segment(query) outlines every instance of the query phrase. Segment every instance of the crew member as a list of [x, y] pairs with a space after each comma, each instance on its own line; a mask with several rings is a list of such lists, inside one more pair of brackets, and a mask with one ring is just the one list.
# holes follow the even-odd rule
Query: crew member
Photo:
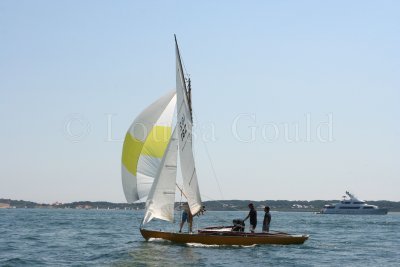
[[254, 207], [253, 203], [250, 203], [248, 206], [250, 210], [249, 213], [243, 221], [243, 222], [250, 218], [250, 222], [249, 229], [251, 233], [254, 233], [257, 223], [257, 212]]

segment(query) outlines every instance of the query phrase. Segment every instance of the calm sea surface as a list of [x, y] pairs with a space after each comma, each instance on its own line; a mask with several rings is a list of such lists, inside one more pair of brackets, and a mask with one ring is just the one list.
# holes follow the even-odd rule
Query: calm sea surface
[[[26, 209], [2, 209], [0, 213], [0, 266], [38, 266], [85, 266], [89, 265], [102, 266], [238, 266], [257, 265], [308, 266], [400, 266], [400, 213], [390, 213], [385, 216], [365, 216], [319, 215], [307, 213], [272, 212], [272, 229], [294, 233], [305, 233], [310, 235], [310, 239], [303, 245], [261, 245], [246, 247], [187, 245], [179, 245], [157, 240], [146, 242], [139, 233], [139, 224], [144, 212], [138, 211], [106, 210], [72, 210]], [[247, 212], [208, 212], [203, 216], [195, 219], [195, 228], [212, 225], [229, 225], [232, 219], [245, 217]], [[177, 230], [178, 226], [156, 222], [149, 226], [154, 229]], [[259, 225], [263, 213], [259, 211]]]

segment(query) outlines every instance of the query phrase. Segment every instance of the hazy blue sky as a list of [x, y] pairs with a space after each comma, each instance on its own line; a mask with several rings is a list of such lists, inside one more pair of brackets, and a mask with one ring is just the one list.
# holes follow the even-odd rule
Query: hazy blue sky
[[[175, 86], [175, 60], [173, 34], [177, 34], [186, 67], [192, 78], [193, 98], [196, 120], [196, 162], [203, 199], [337, 199], [348, 189], [366, 200], [377, 199], [400, 200], [400, 3], [396, 1], [207, 1], [156, 1], [20, 1], [2, 0], [0, 4], [0, 146], [0, 197], [44, 202], [90, 200], [125, 201], [121, 185], [120, 164], [123, 137], [134, 118], [149, 104]], [[220, 195], [206, 151], [207, 147], [222, 190]], [[216, 140], [209, 140], [213, 133]]]

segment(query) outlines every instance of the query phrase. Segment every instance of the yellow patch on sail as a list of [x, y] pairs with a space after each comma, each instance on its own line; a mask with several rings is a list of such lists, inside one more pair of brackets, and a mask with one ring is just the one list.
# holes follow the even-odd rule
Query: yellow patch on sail
[[156, 126], [154, 127], [153, 127], [148, 136], [146, 140], [142, 150], [141, 153], [143, 155], [149, 156], [157, 158], [162, 158], [168, 145], [169, 141], [171, 137], [171, 127], [167, 126]]
[[124, 165], [129, 172], [135, 176], [136, 177], [138, 160], [144, 144], [143, 142], [135, 138], [128, 132], [126, 135], [123, 147], [122, 160], [123, 165]]

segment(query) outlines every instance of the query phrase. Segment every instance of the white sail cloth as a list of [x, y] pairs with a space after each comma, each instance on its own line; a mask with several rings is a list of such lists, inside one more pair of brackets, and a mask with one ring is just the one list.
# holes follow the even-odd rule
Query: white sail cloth
[[[146, 211], [143, 221], [143, 225], [154, 218], [170, 221], [173, 221], [174, 214], [175, 192], [177, 169], [177, 157], [179, 148], [180, 163], [183, 181], [183, 193], [187, 199], [191, 213], [196, 214], [202, 207], [193, 154], [192, 141], [192, 119], [186, 92], [186, 87], [177, 42], [176, 44], [176, 93], [171, 93], [161, 98], [150, 106], [138, 116], [128, 131], [124, 144], [122, 162], [122, 177], [124, 190], [127, 201], [131, 203], [147, 196]], [[171, 124], [176, 102], [177, 104], [177, 125], [171, 138]]]
[[176, 82], [177, 104], [177, 122], [179, 146], [180, 163], [183, 181], [183, 191], [186, 197], [192, 214], [195, 214], [200, 211], [202, 205], [197, 178], [197, 176], [193, 154], [192, 139], [192, 120], [187, 97], [185, 81], [180, 55], [177, 43], [176, 44]]
[[150, 191], [148, 197], [146, 204], [147, 207], [143, 222], [143, 225], [152, 219], [155, 218], [173, 222], [174, 217], [175, 190], [177, 170], [177, 155], [178, 145], [177, 132], [175, 128], [162, 161], [160, 167]]
[[144, 110], [135, 120], [130, 127], [126, 135], [123, 147], [121, 173], [122, 171], [122, 182], [125, 196], [128, 203], [132, 203], [147, 196], [150, 190], [151, 184], [156, 175], [170, 139], [171, 133], [171, 127], [176, 101], [175, 91], [172, 91], [159, 99]]

